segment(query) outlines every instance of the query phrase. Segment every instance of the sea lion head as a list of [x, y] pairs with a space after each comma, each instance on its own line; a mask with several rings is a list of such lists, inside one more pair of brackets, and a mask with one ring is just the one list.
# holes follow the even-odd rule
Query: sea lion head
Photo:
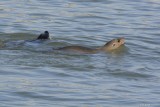
[[40, 34], [37, 39], [43, 40], [50, 39], [49, 34], [49, 32], [48, 31], [44, 31], [44, 33]]
[[125, 39], [122, 37], [120, 38], [114, 39], [106, 43], [102, 48], [104, 51], [110, 51], [114, 50], [118, 48], [125, 43]]
[[48, 31], [44, 31], [44, 33], [49, 35], [49, 32]]

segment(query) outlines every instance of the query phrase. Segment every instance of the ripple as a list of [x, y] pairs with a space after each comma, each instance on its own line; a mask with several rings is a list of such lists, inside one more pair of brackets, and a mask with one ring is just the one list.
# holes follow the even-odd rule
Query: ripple
[[104, 0], [73, 0], [75, 1], [71, 0], [69, 1], [76, 2], [84, 3], [82, 2], [88, 3], [86, 2], [93, 3], [100, 3], [98, 2], [103, 3], [112, 3], [112, 1], [106, 0], [108, 1]]
[[[141, 106], [158, 106], [160, 100], [159, 96], [159, 86], [160, 76], [159, 71], [160, 53], [159, 38], [160, 34], [159, 23], [159, 2], [156, 0], [137, 0], [133, 1], [129, 0], [120, 1], [116, 0], [63, 0], [56, 1], [48, 0], [26, 0], [22, 1], [14, 0], [1, 0], [0, 9], [0, 21], [1, 25], [0, 30], [0, 83], [1, 105], [7, 107], [22, 107], [34, 106], [41, 107], [48, 106], [67, 107], [98, 106], [109, 107], [130, 106], [134, 107]], [[53, 48], [61, 47], [71, 45], [80, 45], [88, 47], [96, 47], [101, 46], [107, 41], [120, 36], [125, 36], [126, 44], [118, 50], [109, 53], [85, 54], [79, 54], [55, 51], [53, 51]], [[43, 30], [48, 30], [53, 38], [51, 40], [42, 42], [38, 41], [33, 42], [28, 40], [34, 40]]]
[[113, 75], [113, 76], [125, 78], [136, 79], [145, 79], [155, 77], [152, 75], [145, 74], [133, 72], [112, 72], [114, 73], [109, 73]]

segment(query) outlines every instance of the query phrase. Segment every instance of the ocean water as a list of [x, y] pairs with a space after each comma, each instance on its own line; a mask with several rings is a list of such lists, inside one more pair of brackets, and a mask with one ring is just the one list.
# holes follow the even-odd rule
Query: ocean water
[[[160, 107], [160, 23], [160, 0], [1, 0], [0, 5], [0, 107], [82, 107]], [[79, 45], [89, 47], [96, 47], [104, 45], [107, 41], [118, 37], [124, 37], [126, 40], [125, 46], [118, 50], [110, 53], [80, 54], [54, 51], [52, 48], [54, 48], [71, 45]], [[44, 32], [46, 30], [50, 31], [51, 40], [29, 42], [28, 40], [36, 39], [39, 34]]]

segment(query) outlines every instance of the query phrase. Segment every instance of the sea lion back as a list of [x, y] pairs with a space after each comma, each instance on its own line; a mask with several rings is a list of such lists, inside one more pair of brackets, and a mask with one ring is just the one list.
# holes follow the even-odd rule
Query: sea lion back
[[93, 49], [81, 46], [65, 46], [67, 47], [58, 48], [58, 50], [72, 51], [74, 52], [83, 53], [95, 53], [95, 49]]

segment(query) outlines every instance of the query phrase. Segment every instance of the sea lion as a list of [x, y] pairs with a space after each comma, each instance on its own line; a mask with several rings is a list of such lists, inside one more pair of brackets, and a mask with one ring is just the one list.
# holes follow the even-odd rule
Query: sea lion
[[47, 31], [43, 31], [45, 32], [41, 34], [36, 38], [39, 40], [51, 39], [49, 37], [49, 32]]
[[70, 46], [62, 47], [55, 50], [62, 50], [71, 51], [75, 52], [82, 53], [90, 54], [100, 52], [100, 51], [107, 52], [114, 50], [118, 48], [125, 43], [125, 40], [122, 36], [121, 38], [113, 39], [105, 44], [104, 46], [97, 48], [94, 49], [86, 47], [80, 46]]
[[[27, 46], [31, 47], [32, 46], [36, 46], [43, 42], [45, 41], [43, 40], [47, 40], [50, 39], [49, 34], [49, 32], [48, 31], [44, 31], [44, 33], [42, 33], [37, 37], [35, 39], [29, 40], [21, 40], [9, 41], [5, 42], [5, 46], [12, 47], [16, 47]], [[1, 46], [1, 41], [0, 44]]]

